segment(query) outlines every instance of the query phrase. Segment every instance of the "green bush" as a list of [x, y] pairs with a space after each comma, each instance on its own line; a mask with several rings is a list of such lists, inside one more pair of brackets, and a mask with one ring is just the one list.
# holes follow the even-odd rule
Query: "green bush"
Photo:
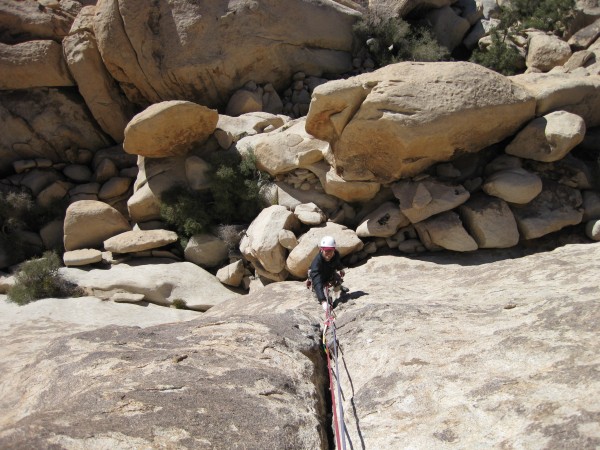
[[484, 66], [505, 75], [514, 75], [522, 69], [522, 57], [514, 46], [506, 43], [507, 36], [502, 36], [498, 30], [493, 30], [491, 34], [492, 43], [484, 50], [476, 49], [471, 56], [470, 61]]
[[354, 47], [353, 54], [358, 55], [367, 51], [378, 67], [402, 61], [439, 61], [448, 59], [448, 50], [444, 47], [439, 45], [429, 30], [423, 27], [415, 27], [400, 18], [388, 17], [372, 12], [368, 12], [358, 21], [353, 25], [354, 41]]
[[256, 169], [256, 161], [252, 152], [241, 157], [238, 153], [217, 152], [208, 160], [214, 170], [211, 177], [209, 190], [198, 192], [179, 186], [166, 191], [161, 197], [161, 216], [169, 224], [175, 228], [179, 235], [185, 239], [199, 233], [208, 232], [215, 226], [221, 224], [247, 223], [253, 220], [262, 208], [260, 197], [260, 188], [266, 180], [266, 175]]
[[519, 29], [530, 28], [535, 28], [540, 30], [552, 32], [559, 36], [564, 36], [575, 16], [575, 0], [511, 0], [507, 7], [501, 8], [500, 20], [502, 27], [506, 29], [511, 28]]
[[59, 257], [55, 252], [45, 252], [41, 258], [29, 260], [23, 263], [20, 268], [15, 277], [15, 283], [8, 291], [7, 296], [8, 300], [16, 303], [22, 305], [44, 298], [61, 298], [82, 296], [82, 292], [78, 287], [73, 285], [62, 278], [57, 270], [62, 266]]

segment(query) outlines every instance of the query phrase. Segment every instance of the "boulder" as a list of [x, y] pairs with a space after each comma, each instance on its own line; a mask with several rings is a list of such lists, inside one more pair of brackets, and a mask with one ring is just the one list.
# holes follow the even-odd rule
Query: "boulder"
[[177, 242], [178, 238], [177, 233], [167, 230], [130, 230], [111, 237], [104, 241], [104, 249], [114, 253], [132, 253], [159, 248]]
[[471, 27], [469, 21], [457, 14], [454, 9], [449, 6], [433, 9], [424, 15], [424, 21], [429, 25], [431, 30], [437, 41], [440, 45], [446, 47], [451, 52], [462, 43], [463, 39]]
[[298, 245], [298, 241], [295, 234], [291, 230], [287, 230], [281, 229], [278, 234], [278, 240], [280, 244], [288, 250], [292, 250]]
[[583, 118], [587, 128], [600, 126], [600, 78], [595, 76], [582, 75], [563, 73], [550, 73], [544, 74], [531, 73], [508, 77], [511, 81], [527, 90], [536, 100], [536, 116], [541, 116], [556, 111], [566, 111], [577, 115]]
[[498, 198], [489, 197], [480, 193], [473, 196], [465, 203], [459, 207], [459, 213], [466, 230], [473, 238], [477, 244], [478, 248], [509, 248], [517, 245], [519, 241], [519, 234], [515, 218], [506, 202]]
[[258, 169], [268, 172], [272, 176], [291, 171], [297, 168], [309, 166], [314, 163], [323, 159], [323, 155], [329, 149], [329, 144], [313, 137], [305, 131], [305, 117], [289, 123], [287, 127], [282, 127], [270, 132], [246, 137], [239, 140], [236, 147], [240, 153], [244, 154], [251, 151], [256, 158], [256, 165]]
[[583, 221], [588, 221], [598, 219], [600, 219], [600, 192], [596, 191], [588, 190], [584, 190], [582, 193], [582, 206], [584, 210]]
[[585, 232], [588, 238], [589, 237], [591, 240], [596, 241], [600, 241], [600, 220], [591, 220], [586, 223], [586, 225]]
[[220, 282], [226, 285], [236, 287], [240, 286], [245, 273], [244, 265], [242, 259], [235, 262], [227, 265], [217, 270], [216, 276]]
[[266, 271], [275, 274], [279, 273], [284, 270], [287, 254], [287, 250], [280, 244], [278, 239], [279, 231], [283, 229], [290, 230], [297, 229], [299, 225], [298, 220], [294, 214], [283, 206], [275, 205], [262, 210], [256, 218], [252, 221], [240, 243], [239, 247], [242, 254], [256, 266], [257, 264]]
[[547, 72], [554, 67], [563, 65], [570, 57], [572, 53], [569, 44], [556, 36], [536, 33], [530, 36], [529, 40], [526, 60], [526, 64], [529, 69], [536, 69], [542, 72]]
[[399, 228], [409, 225], [411, 221], [401, 212], [397, 203], [388, 201], [382, 204], [364, 218], [357, 227], [356, 233], [359, 238], [372, 237], [390, 237], [396, 234]]
[[169, 259], [153, 258], [139, 258], [130, 262], [113, 265], [108, 268], [86, 270], [75, 268], [61, 268], [60, 273], [65, 279], [76, 284], [101, 297], [108, 299], [115, 292], [125, 292], [144, 295], [146, 301], [160, 305], [169, 306], [176, 300], [182, 300], [188, 308], [200, 311], [205, 311], [217, 304], [239, 295], [232, 292], [222, 285], [216, 277], [193, 263], [187, 262], [175, 262]]
[[48, 88], [36, 88], [23, 91], [18, 90], [0, 91], [0, 121], [3, 125], [3, 131], [0, 135], [0, 176], [12, 172], [12, 161], [42, 157], [53, 162], [71, 161], [77, 158], [80, 148], [92, 152], [111, 145], [110, 138], [99, 130], [86, 105], [80, 96], [70, 89]]
[[511, 135], [534, 116], [535, 101], [529, 94], [498, 73], [474, 64], [462, 62], [418, 63], [405, 62], [386, 66], [376, 71], [344, 80], [332, 81], [316, 87], [306, 121], [306, 130], [315, 137], [331, 142], [336, 172], [347, 181], [375, 181], [388, 182], [418, 174], [436, 162], [452, 160], [458, 153], [476, 152]]
[[102, 185], [98, 193], [99, 200], [107, 200], [115, 198], [127, 193], [132, 183], [132, 178], [118, 177], [118, 176], [109, 179]]
[[263, 133], [268, 128], [276, 129], [284, 125], [284, 123], [289, 122], [289, 118], [279, 115], [263, 112], [254, 112], [241, 115], [237, 117], [231, 117], [220, 113], [215, 133], [215, 135], [219, 140], [219, 132], [224, 132], [229, 136], [230, 142], [220, 146], [225, 149], [228, 149], [232, 143], [236, 142], [243, 137]]
[[131, 229], [129, 223], [125, 217], [114, 208], [105, 203], [92, 200], [83, 200], [72, 203], [67, 209], [64, 224], [64, 247], [66, 251], [88, 248], [100, 248], [105, 240], [111, 237]]
[[79, 91], [99, 126], [116, 142], [123, 142], [125, 127], [135, 113], [129, 101], [125, 98], [117, 84], [107, 71], [99, 52], [96, 40], [93, 34], [94, 6], [85, 6], [80, 12], [68, 36], [64, 39], [62, 45], [66, 62], [70, 72], [75, 80]]
[[447, 211], [415, 224], [414, 226], [422, 243], [427, 249], [432, 251], [444, 249], [460, 252], [465, 252], [477, 250], [478, 246], [476, 242], [465, 229], [458, 214], [453, 211]]
[[204, 143], [214, 131], [218, 120], [218, 115], [217, 111], [189, 101], [177, 101], [173, 100], [153, 104], [135, 116], [126, 126], [123, 148], [127, 153], [153, 158], [184, 155], [189, 151], [192, 145]]
[[580, 50], [588, 48], [592, 44], [597, 40], [600, 35], [600, 17], [595, 22], [577, 31], [569, 38], [568, 43], [573, 49]]
[[441, 212], [448, 211], [465, 202], [470, 196], [469, 192], [461, 185], [451, 185], [432, 179], [426, 179], [421, 181], [414, 181], [404, 180], [392, 185], [392, 191], [395, 197], [399, 200], [400, 206], [400, 211], [413, 223], [419, 222]]
[[523, 158], [546, 162], [553, 162], [561, 159], [583, 140], [586, 130], [585, 122], [580, 116], [564, 111], [556, 111], [533, 120], [521, 130], [505, 149], [506, 153]]
[[67, 35], [75, 17], [81, 8], [81, 2], [58, 2], [52, 7], [46, 7], [36, 1], [10, 1], [0, 4], [0, 41], [9, 44], [14, 44], [22, 42], [43, 39], [53, 40], [59, 42]]
[[414, 10], [432, 9], [439, 8], [450, 5], [453, 1], [449, 0], [369, 0], [369, 9], [385, 17], [405, 17]]
[[300, 204], [294, 208], [294, 214], [298, 219], [302, 223], [306, 225], [312, 226], [319, 225], [327, 220], [326, 214], [314, 203], [310, 202], [305, 204]]
[[298, 205], [311, 202], [314, 203], [327, 214], [329, 214], [337, 210], [341, 203], [341, 200], [336, 197], [329, 195], [314, 187], [308, 190], [297, 189], [287, 183], [281, 182], [276, 182], [275, 185], [277, 188], [276, 200], [278, 204], [287, 208], [287, 209], [294, 210]]
[[258, 2], [247, 0], [232, 2], [225, 0], [197, 3], [178, 0], [167, 3], [149, 3], [143, 0], [102, 1], [97, 5], [94, 29], [101, 54], [109, 72], [119, 83], [130, 100], [143, 106], [169, 99], [187, 100], [211, 107], [224, 106], [232, 92], [249, 82], [272, 83], [276, 90], [281, 90], [294, 73], [301, 70], [314, 75], [325, 73], [341, 74], [351, 69], [352, 26], [361, 13], [330, 1], [325, 3], [306, 0], [290, 0], [284, 3], [278, 0], [265, 0]]
[[582, 203], [582, 197], [580, 191], [551, 181], [544, 181], [542, 192], [529, 203], [525, 205], [511, 205], [511, 209], [516, 219], [521, 237], [525, 239], [534, 239], [559, 230], [567, 226], [581, 224], [583, 213], [580, 207]]
[[524, 204], [528, 203], [541, 193], [543, 184], [540, 177], [536, 174], [519, 167], [500, 170], [487, 177], [482, 187], [483, 191], [491, 196], [497, 197], [511, 203], [520, 204]]
[[63, 261], [66, 267], [80, 266], [98, 263], [102, 261], [102, 251], [95, 249], [80, 249], [76, 250], [68, 251], [63, 254]]
[[184, 253], [185, 259], [200, 266], [209, 268], [218, 266], [224, 262], [228, 257], [229, 251], [227, 244], [216, 236], [206, 233], [194, 235], [190, 238], [185, 248]]
[[63, 86], [73, 86], [74, 84], [64, 59], [61, 45], [55, 41], [47, 40], [36, 40], [13, 45], [0, 44], [0, 90], [27, 89], [38, 87]]

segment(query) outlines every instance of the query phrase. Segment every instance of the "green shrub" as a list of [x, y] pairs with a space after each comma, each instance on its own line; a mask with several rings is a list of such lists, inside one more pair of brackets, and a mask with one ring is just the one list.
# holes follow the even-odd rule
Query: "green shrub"
[[23, 263], [20, 268], [15, 277], [15, 284], [8, 290], [7, 297], [10, 301], [23, 305], [44, 298], [60, 298], [81, 296], [82, 292], [79, 288], [73, 285], [62, 278], [57, 270], [62, 266], [59, 257], [55, 252], [45, 252], [41, 258], [29, 260]]
[[575, 0], [511, 0], [507, 7], [501, 8], [500, 20], [502, 27], [506, 29], [511, 28], [517, 29], [530, 28], [534, 28], [545, 31], [549, 31], [559, 36], [564, 36], [575, 16]]
[[440, 61], [448, 58], [448, 50], [444, 47], [439, 45], [429, 30], [423, 27], [415, 27], [400, 18], [388, 17], [373, 12], [369, 12], [353, 25], [354, 41], [354, 54], [358, 55], [362, 52], [367, 51], [378, 67], [402, 61]]
[[188, 309], [186, 301], [180, 298], [177, 298], [172, 301], [171, 307], [175, 309]]
[[513, 75], [520, 71], [522, 67], [522, 57], [514, 46], [506, 43], [507, 36], [502, 37], [498, 30], [493, 30], [491, 34], [492, 43], [484, 50], [476, 49], [471, 56], [470, 61], [484, 66], [505, 75]]
[[214, 169], [211, 177], [209, 190], [198, 192], [179, 186], [164, 193], [161, 197], [161, 216], [169, 224], [175, 228], [179, 235], [185, 239], [197, 234], [210, 231], [215, 225], [222, 224], [247, 223], [254, 219], [262, 207], [260, 197], [260, 187], [266, 180], [266, 175], [256, 169], [256, 161], [252, 152], [242, 157], [238, 153], [217, 152], [208, 160]]

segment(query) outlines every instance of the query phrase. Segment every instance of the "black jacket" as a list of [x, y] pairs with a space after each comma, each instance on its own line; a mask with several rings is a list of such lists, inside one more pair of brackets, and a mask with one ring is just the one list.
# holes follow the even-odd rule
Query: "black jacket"
[[309, 275], [311, 279], [313, 288], [317, 296], [318, 301], [321, 302], [326, 301], [323, 289], [326, 283], [335, 281], [336, 271], [344, 269], [339, 252], [336, 250], [332, 259], [328, 262], [323, 257], [320, 250], [311, 263], [309, 271]]

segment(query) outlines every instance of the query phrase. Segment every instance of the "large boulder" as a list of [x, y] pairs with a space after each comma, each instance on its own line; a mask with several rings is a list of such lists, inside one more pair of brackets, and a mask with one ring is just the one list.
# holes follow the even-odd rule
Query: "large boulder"
[[148, 2], [144, 0], [107, 0], [98, 3], [94, 27], [101, 54], [109, 72], [121, 85], [129, 99], [142, 106], [170, 99], [184, 99], [212, 107], [225, 105], [231, 92], [251, 81], [262, 83], [272, 83], [276, 90], [282, 89], [294, 73], [301, 71], [318, 76], [324, 73], [344, 73], [351, 68], [352, 25], [359, 16], [358, 12], [331, 1], [301, 0], [261, 0], [191, 2], [180, 0], [168, 2]]
[[570, 57], [572, 53], [568, 43], [554, 35], [548, 35], [541, 33], [535, 33], [529, 38], [526, 62], [527, 67], [531, 69], [536, 69], [542, 72], [547, 72], [554, 67], [563, 65]]
[[4, 90], [17, 89], [27, 89], [37, 87], [66, 86], [73, 86], [73, 82], [63, 56], [61, 45], [51, 40], [38, 40], [12, 45], [0, 44], [0, 89]]
[[218, 112], [201, 105], [187, 101], [165, 101], [152, 105], [134, 117], [125, 127], [123, 147], [126, 152], [152, 158], [158, 158], [185, 155], [193, 145], [199, 145], [205, 142], [215, 130], [218, 120]]
[[130, 224], [124, 216], [114, 208], [107, 204], [99, 201], [91, 200], [83, 200], [72, 203], [67, 209], [64, 224], [64, 246], [66, 251], [88, 248], [101, 248], [105, 240], [118, 234], [131, 230]]
[[478, 151], [511, 135], [534, 116], [535, 101], [529, 94], [498, 73], [474, 64], [462, 62], [420, 63], [403, 62], [345, 80], [337, 80], [318, 86], [313, 92], [313, 98], [307, 118], [306, 129], [310, 134], [331, 143], [336, 171], [346, 180], [366, 180], [387, 182], [418, 174], [436, 162], [451, 160], [459, 154]]

